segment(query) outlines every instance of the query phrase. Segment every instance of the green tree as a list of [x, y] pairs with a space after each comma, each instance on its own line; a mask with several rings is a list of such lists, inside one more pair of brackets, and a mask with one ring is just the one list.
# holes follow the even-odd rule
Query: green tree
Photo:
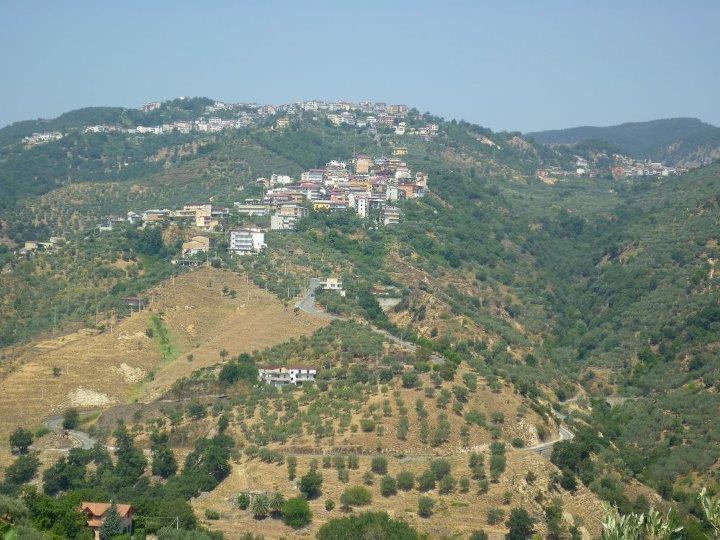
[[167, 478], [175, 474], [178, 468], [176, 460], [172, 451], [168, 446], [160, 445], [152, 448], [152, 458], [151, 469], [153, 474], [163, 478]]
[[309, 499], [313, 499], [317, 497], [321, 494], [321, 490], [323, 479], [322, 474], [316, 471], [311, 470], [305, 475], [301, 477], [299, 487], [300, 491]]
[[246, 493], [241, 493], [237, 498], [237, 503], [238, 507], [242, 510], [246, 510], [249, 506], [251, 501], [250, 496]]
[[514, 508], [511, 512], [506, 524], [509, 530], [507, 536], [508, 540], [527, 540], [532, 535], [534, 531], [533, 529], [534, 521], [529, 514], [524, 508]]
[[340, 498], [341, 502], [345, 508], [349, 508], [353, 506], [364, 506], [370, 504], [372, 496], [369, 490], [363, 486], [350, 486], [344, 490]]
[[76, 408], [71, 408], [66, 410], [64, 414], [62, 423], [63, 429], [70, 430], [76, 429], [79, 424], [79, 412]]
[[287, 500], [282, 507], [283, 518], [285, 523], [294, 529], [298, 529], [310, 523], [312, 518], [312, 514], [307, 500], [301, 497], [296, 497]]
[[19, 486], [28, 482], [34, 478], [36, 474], [40, 463], [37, 457], [33, 455], [21, 455], [9, 466], [5, 469], [5, 481], [9, 484]]
[[316, 540], [366, 540], [370, 538], [376, 538], [398, 540], [420, 540], [421, 535], [404, 521], [391, 519], [386, 512], [366, 512], [359, 514], [330, 520], [319, 529]]
[[113, 502], [105, 514], [103, 523], [101, 526], [99, 531], [101, 540], [109, 540], [123, 533], [124, 529], [120, 515], [117, 508], [117, 505]]
[[33, 438], [32, 433], [28, 430], [19, 427], [9, 436], [9, 442], [13, 453], [20, 454], [26, 454], [32, 443]]

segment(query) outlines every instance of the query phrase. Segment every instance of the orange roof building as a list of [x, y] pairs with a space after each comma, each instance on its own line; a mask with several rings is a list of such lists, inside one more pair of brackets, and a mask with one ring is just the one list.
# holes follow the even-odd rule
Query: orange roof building
[[[88, 526], [94, 530], [95, 540], [100, 540], [100, 529], [104, 523], [106, 514], [111, 507], [111, 503], [87, 502], [81, 502], [81, 512], [86, 516]], [[134, 510], [131, 505], [123, 504], [115, 504], [121, 519], [125, 532], [132, 532], [132, 527], [134, 514]]]

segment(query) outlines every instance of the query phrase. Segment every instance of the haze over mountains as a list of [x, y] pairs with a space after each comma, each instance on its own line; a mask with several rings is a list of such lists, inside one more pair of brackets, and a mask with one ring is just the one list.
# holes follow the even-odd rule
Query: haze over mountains
[[707, 164], [720, 157], [720, 128], [695, 118], [674, 118], [640, 122], [631, 122], [606, 127], [586, 126], [526, 133], [526, 136], [544, 144], [555, 145], [571, 145], [591, 141], [603, 141], [623, 153], [638, 158], [690, 167]]

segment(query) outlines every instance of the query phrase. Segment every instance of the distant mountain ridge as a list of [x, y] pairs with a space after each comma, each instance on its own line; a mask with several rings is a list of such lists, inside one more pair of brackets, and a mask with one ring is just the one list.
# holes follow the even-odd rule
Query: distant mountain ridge
[[634, 157], [678, 165], [695, 166], [708, 164], [720, 157], [720, 128], [695, 118], [674, 118], [640, 122], [632, 122], [608, 127], [586, 126], [564, 129], [534, 132], [525, 134], [537, 142], [550, 145], [572, 145], [582, 142], [595, 140], [605, 142], [625, 153]]

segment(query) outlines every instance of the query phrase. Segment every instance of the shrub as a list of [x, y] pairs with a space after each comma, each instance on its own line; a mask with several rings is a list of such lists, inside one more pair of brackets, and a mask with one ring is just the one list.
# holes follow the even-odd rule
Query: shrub
[[435, 476], [431, 470], [427, 469], [418, 477], [417, 482], [418, 490], [425, 492], [431, 490], [435, 488], [436, 482]]
[[78, 410], [74, 408], [71, 408], [65, 411], [63, 419], [63, 429], [71, 430], [76, 428], [79, 424], [79, 414]]
[[487, 524], [494, 525], [498, 524], [503, 521], [504, 516], [504, 512], [498, 508], [492, 507], [487, 510]]
[[417, 387], [419, 383], [419, 378], [416, 372], [407, 371], [403, 373], [402, 378], [402, 384], [404, 388], [412, 389]]
[[511, 441], [511, 445], [515, 448], [521, 448], [524, 446], [524, 442], [522, 438], [518, 437], [514, 437]]
[[252, 501], [250, 506], [250, 510], [252, 514], [255, 519], [262, 519], [268, 516], [269, 510], [269, 501], [267, 496], [261, 494], [255, 496]]
[[283, 519], [286, 524], [295, 529], [298, 529], [310, 523], [312, 517], [312, 513], [309, 507], [307, 500], [302, 497], [296, 497], [286, 500], [282, 507]]
[[36, 456], [32, 454], [27, 455], [21, 455], [9, 466], [5, 470], [5, 482], [10, 485], [19, 486], [28, 482], [34, 478], [37, 473], [40, 462]]
[[371, 418], [363, 418], [360, 420], [360, 424], [362, 431], [367, 432], [371, 432], [375, 430], [375, 421]]
[[401, 471], [397, 476], [397, 487], [404, 491], [408, 491], [412, 489], [414, 485], [415, 481], [414, 474], [410, 471]]
[[217, 520], [221, 517], [218, 511], [209, 508], [205, 510], [205, 515], [206, 519], [211, 520]]
[[435, 503], [433, 499], [427, 496], [420, 496], [418, 499], [418, 515], [425, 518], [430, 517], [432, 514]]
[[241, 493], [237, 498], [237, 503], [238, 507], [242, 510], [246, 510], [249, 506], [251, 501], [249, 495], [246, 493]]
[[269, 501], [269, 508], [271, 512], [275, 514], [279, 514], [283, 512], [284, 505], [286, 501], [282, 493], [276, 491], [272, 496]]
[[470, 485], [470, 481], [468, 477], [464, 476], [460, 478], [459, 482], [460, 490], [462, 493], [466, 493], [469, 491]]
[[488, 540], [488, 535], [485, 531], [481, 529], [481, 530], [474, 531], [470, 536], [469, 540]]
[[349, 482], [349, 470], [344, 468], [340, 469], [338, 469], [338, 480], [343, 483], [345, 483]]
[[366, 471], [368, 472], [364, 473], [362, 478], [365, 485], [373, 485], [374, 483], [374, 474], [370, 471]]
[[372, 472], [379, 474], [383, 474], [383, 475], [387, 473], [387, 457], [379, 455], [372, 458], [371, 467]]
[[455, 488], [456, 482], [454, 478], [453, 478], [451, 474], [445, 474], [439, 481], [438, 489], [441, 494], [446, 494], [452, 492]]
[[512, 511], [506, 525], [509, 530], [507, 536], [508, 540], [524, 540], [531, 537], [533, 533], [533, 527], [534, 521], [525, 509], [521, 508], [515, 508]]
[[443, 459], [434, 459], [430, 464], [430, 470], [434, 476], [435, 480], [440, 480], [444, 476], [449, 474], [451, 470], [451, 465], [447, 460]]
[[359, 458], [356, 454], [351, 454], [348, 458], [348, 468], [353, 469], [358, 469], [359, 465]]
[[326, 511], [331, 511], [335, 508], [335, 504], [333, 500], [331, 499], [327, 499], [325, 502], [325, 507]]
[[315, 498], [321, 494], [321, 489], [323, 478], [319, 472], [311, 470], [301, 478], [299, 488], [302, 493], [309, 499]]
[[345, 489], [342, 494], [340, 500], [344, 507], [348, 508], [354, 506], [364, 506], [369, 504], [372, 500], [372, 496], [369, 490], [363, 486], [352, 486]]
[[401, 540], [420, 540], [421, 535], [404, 521], [391, 519], [386, 512], [366, 512], [364, 513], [330, 520], [319, 529], [316, 540], [361, 540], [369, 538], [377, 538]]
[[10, 445], [13, 453], [22, 454], [26, 454], [33, 440], [33, 434], [28, 430], [19, 427], [10, 435], [9, 439]]
[[287, 456], [288, 480], [294, 480], [296, 476], [297, 466], [297, 458], [294, 456]]
[[387, 497], [395, 495], [397, 492], [397, 481], [392, 477], [387, 475], [382, 477], [380, 484], [380, 492], [383, 497]]

